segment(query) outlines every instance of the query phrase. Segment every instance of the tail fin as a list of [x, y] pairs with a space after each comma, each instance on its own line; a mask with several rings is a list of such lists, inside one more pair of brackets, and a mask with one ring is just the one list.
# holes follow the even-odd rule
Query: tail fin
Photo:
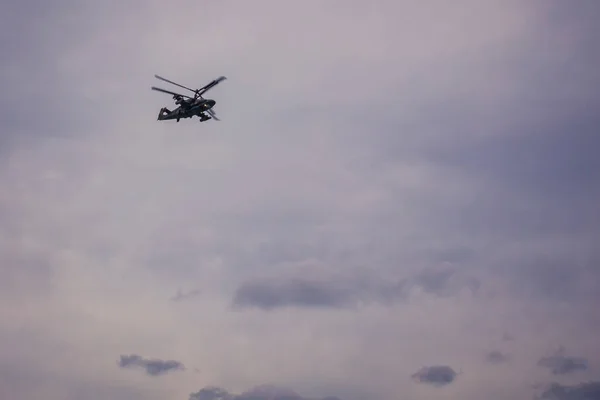
[[172, 112], [165, 107], [163, 107], [159, 112], [157, 120], [162, 120], [165, 114], [169, 114]]

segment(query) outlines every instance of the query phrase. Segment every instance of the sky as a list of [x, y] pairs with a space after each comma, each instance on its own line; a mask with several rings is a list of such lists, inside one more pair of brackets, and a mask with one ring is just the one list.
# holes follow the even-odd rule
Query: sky
[[[513, 399], [588, 400], [600, 398], [600, 348], [598, 344], [600, 285], [600, 129], [599, 6], [596, 1], [438, 0], [251, 1], [125, 0], [118, 3], [77, 0], [26, 0], [5, 4], [0, 15], [2, 97], [0, 115], [0, 398], [12, 399], [330, 400]], [[207, 92], [221, 121], [156, 121], [160, 107], [174, 107], [172, 98], [149, 87], [177, 88], [155, 79], [154, 73], [196, 89], [222, 75], [228, 78]]]

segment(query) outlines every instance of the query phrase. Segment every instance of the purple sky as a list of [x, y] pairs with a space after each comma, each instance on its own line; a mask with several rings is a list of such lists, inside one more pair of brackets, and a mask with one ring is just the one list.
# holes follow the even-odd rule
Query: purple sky
[[[119, 2], [29, 0], [5, 5], [0, 15], [2, 87], [0, 149], [0, 398], [14, 400], [131, 400], [269, 400], [335, 397], [341, 400], [520, 399], [592, 400], [600, 398], [600, 154], [600, 57], [597, 1], [460, 0], [456, 1], [175, 1], [135, 0]], [[222, 122], [155, 121], [160, 107], [174, 107], [170, 96], [149, 90], [152, 85], [176, 89], [153, 78], [154, 73], [196, 88], [223, 74], [229, 78], [208, 93]]]

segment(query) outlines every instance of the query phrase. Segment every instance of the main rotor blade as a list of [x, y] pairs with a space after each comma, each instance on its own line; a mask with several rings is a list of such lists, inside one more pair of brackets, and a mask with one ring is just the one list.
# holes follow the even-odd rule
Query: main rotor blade
[[174, 82], [160, 76], [156, 75], [155, 76], [156, 78], [172, 84], [188, 90], [192, 92], [196, 93], [196, 90], [191, 89], [187, 87]]
[[217, 121], [220, 121], [219, 117], [218, 119], [215, 113], [212, 109], [208, 109], [207, 112], [208, 113], [212, 116], [211, 117]]
[[222, 76], [212, 81], [208, 84], [203, 87], [204, 88], [199, 89], [197, 93], [201, 96], [204, 93], [210, 89], [215, 86], [222, 81], [228, 79], [224, 76]]
[[187, 97], [185, 98], [193, 99], [193, 97], [188, 96], [177, 93], [153, 86], [153, 87], [150, 88], [153, 90], [158, 91], [176, 96]]

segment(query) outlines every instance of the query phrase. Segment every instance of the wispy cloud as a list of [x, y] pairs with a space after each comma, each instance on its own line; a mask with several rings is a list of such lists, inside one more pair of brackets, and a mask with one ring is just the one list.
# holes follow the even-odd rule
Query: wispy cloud
[[187, 292], [183, 292], [180, 288], [175, 295], [170, 298], [171, 301], [177, 302], [189, 299], [198, 295], [201, 294], [201, 290], [197, 289], [191, 290]]
[[496, 350], [495, 350], [488, 353], [485, 358], [489, 363], [494, 364], [500, 364], [504, 363], [508, 361], [509, 357], [508, 355]]
[[478, 279], [467, 275], [451, 267], [427, 268], [418, 272], [413, 276], [384, 281], [366, 277], [357, 278], [352, 276], [327, 278], [321, 277], [310, 278], [294, 277], [286, 278], [282, 277], [244, 282], [237, 288], [233, 301], [234, 306], [238, 309], [253, 307], [270, 310], [282, 307], [335, 308], [355, 308], [361, 305], [368, 305], [372, 303], [385, 304], [391, 304], [408, 301], [412, 290], [421, 290], [430, 295], [443, 297], [455, 295], [464, 289], [475, 295], [480, 284]]
[[590, 382], [586, 382], [575, 385], [564, 385], [555, 382], [549, 385], [542, 393], [540, 397], [543, 399], [554, 400], [574, 400], [595, 399], [600, 397], [600, 382], [596, 381], [592, 381]]
[[179, 370], [184, 370], [185, 368], [181, 362], [173, 360], [147, 359], [133, 353], [132, 355], [121, 355], [118, 364], [121, 368], [142, 368], [149, 376], [156, 376], [163, 375], [169, 372]]
[[566, 355], [564, 347], [560, 347], [553, 355], [542, 357], [538, 362], [539, 366], [547, 368], [555, 375], [561, 375], [568, 374], [580, 371], [586, 371], [589, 367], [589, 362], [586, 358], [570, 356]]

